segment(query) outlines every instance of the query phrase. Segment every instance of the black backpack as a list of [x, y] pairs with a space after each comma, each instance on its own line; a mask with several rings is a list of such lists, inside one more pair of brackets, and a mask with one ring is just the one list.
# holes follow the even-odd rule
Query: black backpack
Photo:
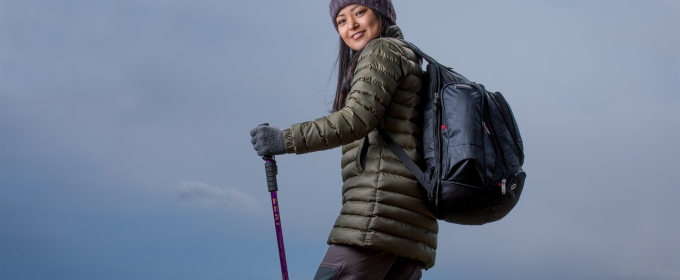
[[426, 74], [427, 91], [423, 97], [424, 111], [422, 140], [425, 165], [424, 172], [415, 164], [400, 146], [382, 129], [378, 128], [380, 135], [393, 151], [416, 177], [422, 187], [423, 199], [438, 219], [453, 223], [467, 225], [480, 225], [499, 220], [508, 214], [517, 203], [524, 185], [526, 174], [521, 168], [524, 162], [523, 145], [519, 131], [509, 104], [499, 92], [488, 92], [483, 85], [472, 82], [450, 68], [445, 67], [410, 43], [403, 41], [415, 52], [427, 61]]

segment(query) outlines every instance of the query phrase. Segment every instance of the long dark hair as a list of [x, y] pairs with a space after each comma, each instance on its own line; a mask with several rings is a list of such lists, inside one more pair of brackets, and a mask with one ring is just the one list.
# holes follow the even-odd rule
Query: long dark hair
[[[338, 111], [344, 107], [347, 96], [350, 90], [355, 68], [357, 67], [358, 59], [363, 49], [358, 51], [354, 51], [345, 43], [341, 37], [339, 39], [339, 50], [336, 62], [338, 69], [337, 84], [335, 96], [332, 109], [333, 112]], [[393, 24], [385, 17], [373, 10], [373, 13], [378, 17], [380, 24], [380, 37], [384, 36], [384, 31]]]

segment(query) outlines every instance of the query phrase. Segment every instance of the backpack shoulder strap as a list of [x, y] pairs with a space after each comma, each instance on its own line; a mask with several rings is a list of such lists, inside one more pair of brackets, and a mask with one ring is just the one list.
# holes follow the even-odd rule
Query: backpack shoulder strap
[[452, 69], [454, 68], [444, 66], [438, 62], [433, 58], [421, 50], [414, 44], [410, 42], [406, 41], [402, 39], [397, 39], [399, 40], [405, 44], [410, 48], [417, 54], [426, 60], [428, 63], [436, 65], [445, 69], [451, 72], [454, 76], [460, 80], [465, 81], [469, 81], [469, 80], [459, 73], [458, 73]]
[[377, 127], [378, 132], [383, 140], [390, 148], [395, 154], [406, 166], [413, 174], [421, 185], [422, 186], [426, 187], [429, 185], [424, 178], [424, 174], [420, 168], [416, 164], [406, 153], [381, 127]]
[[440, 65], [442, 65], [438, 62], [433, 58], [418, 48], [417, 46], [410, 42], [406, 41], [402, 39], [397, 39], [399, 40], [405, 44], [420, 56], [424, 58], [428, 63]]

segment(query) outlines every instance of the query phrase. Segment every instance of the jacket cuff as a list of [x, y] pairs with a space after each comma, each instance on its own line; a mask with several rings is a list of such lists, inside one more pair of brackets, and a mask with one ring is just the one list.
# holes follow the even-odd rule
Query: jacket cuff
[[283, 134], [284, 138], [286, 153], [288, 154], [295, 153], [295, 146], [294, 139], [291, 132], [290, 128], [288, 129], [283, 130]]

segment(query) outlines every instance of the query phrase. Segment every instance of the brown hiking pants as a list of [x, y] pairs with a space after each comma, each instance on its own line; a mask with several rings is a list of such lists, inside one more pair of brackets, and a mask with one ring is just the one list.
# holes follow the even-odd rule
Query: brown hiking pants
[[421, 279], [422, 273], [422, 265], [418, 261], [390, 254], [385, 252], [368, 249], [356, 246], [348, 246], [331, 244], [313, 280], [416, 280]]

